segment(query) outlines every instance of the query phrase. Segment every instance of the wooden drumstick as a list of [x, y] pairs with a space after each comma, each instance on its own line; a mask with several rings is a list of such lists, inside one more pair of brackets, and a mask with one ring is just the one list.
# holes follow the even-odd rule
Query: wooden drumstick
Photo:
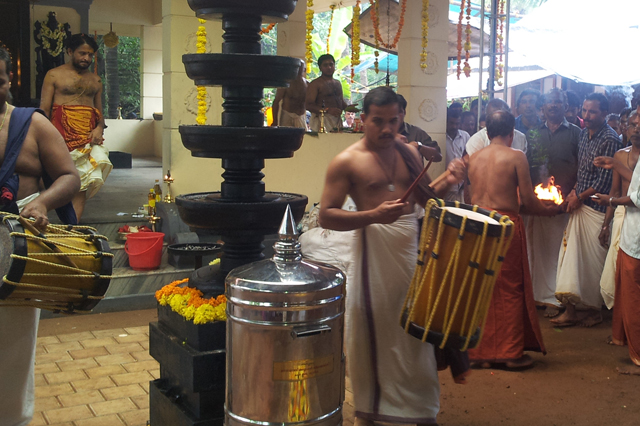
[[[63, 251], [54, 243], [46, 241], [38, 240], [44, 244], [50, 249], [57, 253], [61, 254], [60, 258], [67, 262], [68, 266], [71, 266], [75, 268], [79, 267], [73, 262], [69, 256], [65, 255]], [[35, 236], [46, 240], [45, 234], [43, 234], [24, 217], [19, 216], [18, 220], [22, 226], [30, 232]]]
[[429, 184], [429, 185], [433, 190], [435, 187], [435, 186], [447, 178], [452, 173], [448, 170], [445, 171], [445, 172]]
[[424, 176], [430, 167], [433, 161], [433, 157], [432, 157], [427, 164], [423, 170], [414, 181], [399, 201], [402, 203], [406, 202], [411, 193], [414, 191], [417, 186], [419, 182]]

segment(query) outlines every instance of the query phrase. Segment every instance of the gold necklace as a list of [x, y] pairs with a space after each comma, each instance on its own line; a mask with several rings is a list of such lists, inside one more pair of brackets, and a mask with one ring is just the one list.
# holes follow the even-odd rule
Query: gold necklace
[[8, 106], [5, 100], [5, 112], [3, 116], [2, 122], [0, 124], [0, 131], [1, 131], [4, 125], [8, 110], [9, 109]]
[[375, 151], [371, 151], [374, 156], [380, 167], [387, 178], [388, 182], [388, 186], [387, 187], [388, 191], [393, 192], [395, 191], [395, 185], [392, 183], [395, 177], [396, 167], [396, 150], [394, 146], [393, 151], [393, 162], [391, 174], [391, 178], [389, 175], [377, 153]]

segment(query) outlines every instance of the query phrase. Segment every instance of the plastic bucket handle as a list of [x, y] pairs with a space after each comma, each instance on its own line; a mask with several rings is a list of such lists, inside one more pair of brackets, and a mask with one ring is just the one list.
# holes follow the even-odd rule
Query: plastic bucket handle
[[[128, 241], [129, 240], [125, 241], [125, 245], [124, 247], [125, 251], [128, 255], [137, 256], [142, 255], [150, 251], [155, 248], [158, 242], [159, 242], [161, 245], [164, 237], [160, 237], [152, 237], [157, 239], [157, 241], [146, 249], [142, 251], [137, 253], [133, 253], [129, 251], [128, 246]], [[147, 239], [151, 239], [152, 238], [147, 238]]]

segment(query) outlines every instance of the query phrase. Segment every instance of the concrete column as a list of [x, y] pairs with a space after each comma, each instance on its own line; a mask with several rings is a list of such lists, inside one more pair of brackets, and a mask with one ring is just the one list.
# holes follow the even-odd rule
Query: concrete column
[[[175, 181], [171, 188], [173, 196], [188, 192], [219, 190], [219, 176], [222, 172], [219, 160], [192, 158], [190, 152], [183, 146], [179, 131], [179, 125], [195, 125], [197, 113], [197, 90], [193, 81], [188, 78], [182, 61], [182, 54], [196, 53], [196, 34], [199, 23], [193, 11], [189, 8], [186, 0], [162, 0], [162, 47], [163, 81], [162, 89], [163, 107], [163, 126], [162, 151], [164, 172], [170, 169]], [[221, 87], [208, 87], [208, 100], [207, 125], [219, 125], [221, 121], [222, 106]], [[221, 53], [222, 40], [221, 21], [207, 21], [204, 25], [207, 30], [207, 53]], [[216, 178], [214, 185], [209, 181], [212, 177]]]
[[277, 24], [278, 31], [277, 38], [277, 55], [284, 56], [296, 57], [304, 60], [305, 50], [306, 24], [306, 13], [307, 7], [305, 1], [301, 0], [297, 2], [295, 10], [289, 17], [288, 21]]
[[448, 12], [449, 4], [448, 0], [430, 0], [427, 68], [423, 70], [420, 66], [421, 40], [421, 15], [422, 1], [407, 1], [407, 9], [405, 17], [405, 25], [398, 46], [399, 63], [398, 78], [398, 92], [404, 96], [408, 103], [406, 121], [423, 129], [439, 144], [443, 157], [443, 162], [433, 164], [429, 172], [432, 177], [436, 176], [445, 170], [446, 136], [446, 89], [448, 45]]
[[163, 71], [162, 60], [162, 25], [155, 26], [143, 26], [142, 31], [141, 56], [142, 62], [141, 89], [142, 99], [141, 114], [143, 119], [152, 119], [154, 112], [163, 112], [162, 97], [162, 75]]

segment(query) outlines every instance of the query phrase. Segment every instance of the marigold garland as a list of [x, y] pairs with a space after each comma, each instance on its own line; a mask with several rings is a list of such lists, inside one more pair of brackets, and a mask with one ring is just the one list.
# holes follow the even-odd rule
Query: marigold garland
[[[42, 43], [42, 47], [53, 57], [57, 57], [62, 51], [64, 47], [64, 41], [66, 34], [64, 30], [64, 26], [62, 23], [58, 23], [56, 30], [51, 30], [47, 25], [47, 21], [41, 21], [41, 25], [40, 34]], [[55, 50], [51, 50], [51, 44], [54, 40], [57, 44]]]
[[406, 8], [407, 0], [402, 0], [401, 5], [401, 13], [399, 19], [398, 26], [398, 30], [394, 38], [393, 42], [389, 44], [384, 42], [380, 33], [379, 28], [379, 0], [369, 0], [371, 6], [376, 6], [372, 8], [371, 17], [374, 29], [375, 38], [386, 48], [392, 50], [396, 48], [400, 38], [404, 24], [404, 17], [406, 12]]
[[422, 50], [420, 56], [420, 66], [423, 70], [427, 68], [427, 57], [428, 35], [428, 30], [429, 14], [428, 10], [429, 6], [429, 0], [422, 0], [422, 9], [421, 13], [422, 21]]
[[500, 86], [504, 85], [502, 81], [504, 68], [503, 56], [504, 52], [504, 25], [506, 17], [505, 12], [505, 0], [499, 0], [499, 30], [497, 36], [498, 41], [498, 45], [499, 59], [496, 65], [495, 74], [495, 82]]
[[329, 6], [331, 11], [330, 18], [330, 20], [326, 44], [327, 50], [327, 54], [330, 54], [330, 40], [332, 29], [334, 13], [336, 6], [337, 5], [333, 4]]
[[313, 6], [313, 0], [307, 0], [306, 21], [306, 26], [305, 49], [305, 61], [307, 65], [307, 73], [311, 73], [311, 66], [313, 58], [312, 53], [312, 32], [314, 28], [313, 23], [314, 12], [312, 8]]
[[[206, 100], [207, 94], [206, 86], [197, 86], [197, 91], [198, 111], [196, 121], [198, 125], [205, 125], [207, 120], [206, 113], [208, 108]], [[197, 38], [196, 49], [196, 53], [201, 54], [206, 53], [207, 32], [204, 26], [205, 20], [199, 19], [199, 26], [196, 34]]]
[[261, 35], [267, 34], [274, 28], [276, 24], [275, 23], [271, 23], [266, 27], [262, 28], [259, 33]]
[[457, 27], [457, 78], [459, 81], [462, 70], [461, 65], [462, 61], [462, 32], [464, 15], [464, 11], [466, 2], [471, 0], [461, 0], [460, 8], [460, 12]]
[[355, 5], [353, 9], [352, 28], [351, 53], [351, 83], [355, 82], [354, 81], [355, 75], [355, 68], [360, 62], [360, 11], [361, 13], [360, 4], [360, 0], [357, 0]]
[[202, 298], [203, 293], [200, 290], [181, 285], [188, 283], [189, 279], [183, 279], [171, 283], [158, 290], [154, 295], [161, 306], [170, 306], [173, 311], [197, 325], [204, 324], [216, 321], [226, 321], [226, 297], [223, 295], [206, 299]]
[[467, 14], [466, 18], [467, 22], [465, 31], [466, 37], [466, 41], [464, 45], [465, 55], [465, 59], [464, 66], [463, 70], [466, 76], [466, 77], [470, 77], [471, 72], [471, 68], [469, 63], [471, 47], [471, 33], [472, 33], [470, 21], [471, 21], [471, 2], [472, 1], [468, 0], [466, 12]]
[[[374, 35], [375, 47], [376, 51], [374, 53], [375, 58], [374, 65], [374, 69], [376, 74], [380, 73], [379, 72], [379, 58], [380, 38]], [[378, 25], [376, 21], [377, 21], [377, 16], [379, 16], [379, 2], [376, 0], [375, 4], [371, 3], [372, 5], [371, 10], [372, 8], [371, 17], [374, 28]]]

